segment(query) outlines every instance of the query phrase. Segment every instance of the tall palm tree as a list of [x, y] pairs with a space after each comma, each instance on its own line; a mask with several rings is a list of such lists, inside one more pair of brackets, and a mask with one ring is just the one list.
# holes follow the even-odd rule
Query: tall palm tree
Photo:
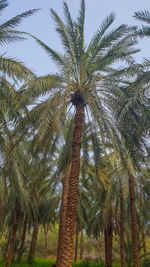
[[70, 267], [72, 263], [73, 238], [76, 213], [78, 182], [80, 167], [80, 155], [82, 132], [83, 126], [86, 119], [92, 120], [96, 128], [99, 125], [102, 137], [109, 135], [112, 139], [114, 126], [112, 122], [112, 114], [108, 106], [108, 101], [112, 96], [106, 89], [105, 83], [109, 78], [109, 73], [111, 65], [118, 60], [125, 60], [128, 64], [132, 59], [131, 55], [137, 51], [132, 47], [136, 42], [132, 35], [133, 29], [124, 24], [113, 30], [107, 33], [107, 30], [113, 22], [115, 18], [113, 12], [106, 18], [98, 30], [94, 35], [89, 45], [85, 47], [84, 38], [85, 6], [85, 1], [82, 0], [79, 15], [76, 21], [72, 20], [67, 4], [64, 3], [65, 24], [52, 8], [51, 12], [56, 24], [56, 29], [61, 39], [64, 49], [64, 54], [60, 54], [49, 47], [37, 38], [31, 35], [45, 50], [57, 64], [60, 70], [60, 75], [49, 75], [38, 79], [30, 85], [29, 91], [38, 97], [44, 95], [45, 93], [49, 94], [45, 101], [33, 109], [29, 115], [31, 119], [37, 118], [36, 123], [39, 129], [39, 136], [40, 140], [45, 138], [51, 131], [56, 132], [65, 117], [67, 112], [75, 110], [74, 123], [74, 128], [72, 146], [71, 168], [66, 219], [64, 245], [57, 263], [59, 267], [63, 266]]

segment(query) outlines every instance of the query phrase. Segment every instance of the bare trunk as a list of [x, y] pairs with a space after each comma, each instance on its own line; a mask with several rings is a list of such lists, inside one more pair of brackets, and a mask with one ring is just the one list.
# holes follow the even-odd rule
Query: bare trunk
[[78, 181], [80, 169], [80, 155], [81, 143], [82, 129], [84, 121], [84, 106], [82, 102], [79, 102], [76, 106], [76, 112], [74, 122], [73, 142], [72, 145], [72, 162], [70, 178], [68, 195], [67, 208], [66, 218], [65, 233], [65, 238], [64, 242], [63, 249], [60, 253], [61, 253], [60, 258], [60, 263], [59, 265], [57, 261], [57, 267], [71, 267], [72, 265], [73, 247], [74, 229], [76, 218], [77, 195], [78, 193]]
[[12, 259], [14, 244], [16, 234], [17, 230], [17, 226], [18, 214], [17, 212], [14, 212], [13, 220], [12, 224], [11, 233], [10, 240], [8, 248], [8, 250], [6, 258], [6, 263], [5, 267], [10, 267], [10, 264]]
[[48, 225], [45, 230], [45, 234], [44, 247], [44, 257], [46, 260], [47, 256], [47, 249], [48, 235], [49, 230]]
[[139, 260], [138, 243], [138, 235], [137, 222], [136, 213], [135, 204], [135, 200], [134, 183], [133, 177], [129, 172], [129, 185], [130, 199], [130, 203], [131, 221], [131, 230], [132, 248], [132, 253], [133, 263], [133, 267], [139, 267]]
[[105, 241], [105, 266], [108, 267], [112, 267], [112, 245], [113, 233], [112, 216], [112, 210], [110, 210], [106, 215], [107, 217], [105, 223], [104, 231]]
[[120, 249], [121, 263], [121, 267], [125, 267], [125, 261], [124, 246], [124, 235], [125, 231], [124, 222], [124, 205], [123, 201], [122, 188], [120, 190]]
[[84, 258], [83, 257], [83, 230], [81, 230], [80, 243], [80, 259]]
[[24, 244], [26, 235], [27, 225], [27, 217], [26, 215], [24, 222], [24, 224], [22, 236], [21, 243], [20, 247], [18, 251], [18, 263], [22, 262], [21, 261], [22, 256], [24, 248]]
[[78, 241], [79, 231], [79, 227], [77, 223], [76, 224], [76, 233], [75, 246], [75, 254], [74, 261], [77, 261], [78, 253]]
[[34, 227], [32, 237], [31, 245], [29, 254], [28, 261], [32, 261], [34, 258], [36, 246], [37, 237], [38, 233], [38, 224], [36, 223], [35, 222]]
[[62, 197], [60, 213], [59, 231], [58, 241], [57, 254], [56, 266], [60, 266], [59, 265], [61, 261], [61, 252], [63, 248], [64, 243], [65, 231], [66, 216], [67, 208], [67, 203], [68, 193], [69, 185], [70, 171], [71, 165], [69, 164], [66, 170], [66, 173], [62, 183], [63, 184], [62, 193]]

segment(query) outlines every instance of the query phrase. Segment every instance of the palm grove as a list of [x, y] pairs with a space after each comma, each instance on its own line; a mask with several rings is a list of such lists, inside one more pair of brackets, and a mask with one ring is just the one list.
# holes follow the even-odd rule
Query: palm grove
[[[32, 233], [31, 241], [28, 253], [28, 261], [32, 261], [35, 255], [36, 243], [39, 229], [43, 228], [47, 237], [48, 225], [59, 220], [59, 228], [56, 267], [72, 267], [74, 240], [76, 235], [75, 250], [75, 259], [77, 259], [77, 247], [79, 231], [81, 234], [81, 249], [83, 249], [83, 235], [100, 237], [104, 240], [105, 266], [111, 267], [112, 263], [114, 239], [117, 235], [120, 246], [120, 261], [122, 267], [133, 262], [133, 267], [139, 267], [141, 255], [146, 255], [149, 232], [150, 205], [149, 160], [149, 86], [150, 74], [149, 69], [150, 63], [148, 59], [144, 59], [143, 63], [135, 62], [136, 54], [139, 50], [135, 47], [139, 38], [150, 35], [150, 13], [146, 11], [140, 11], [134, 14], [135, 18], [144, 22], [142, 28], [133, 27], [123, 24], [116, 28], [111, 28], [116, 16], [112, 13], [103, 21], [87, 46], [84, 42], [85, 1], [82, 0], [77, 20], [73, 21], [66, 2], [63, 7], [65, 17], [64, 22], [53, 9], [50, 10], [58, 34], [64, 49], [62, 55], [52, 49], [38, 38], [28, 33], [16, 31], [16, 27], [22, 20], [38, 11], [33, 9], [0, 24], [0, 40], [1, 46], [5, 46], [9, 43], [25, 38], [33, 38], [47, 53], [56, 64], [59, 71], [55, 74], [38, 77], [21, 63], [3, 55], [0, 56], [0, 68], [1, 72], [0, 81], [0, 156], [1, 160], [0, 169], [0, 226], [1, 238], [5, 237], [6, 243], [3, 256], [6, 260], [6, 267], [10, 266], [11, 260], [15, 258], [20, 262], [25, 249], [26, 236]], [[2, 0], [0, 4], [0, 11], [4, 12], [8, 1]], [[19, 235], [19, 241], [16, 246], [15, 240]], [[47, 239], [45, 239], [45, 250], [47, 245]], [[79, 251], [81, 259], [83, 252]]]

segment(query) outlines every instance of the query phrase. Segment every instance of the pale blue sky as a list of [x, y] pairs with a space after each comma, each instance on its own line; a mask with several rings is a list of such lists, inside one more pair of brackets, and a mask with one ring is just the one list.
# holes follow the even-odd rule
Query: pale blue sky
[[[26, 31], [36, 36], [54, 49], [61, 51], [62, 48], [59, 41], [57, 33], [55, 31], [55, 26], [54, 22], [51, 17], [49, 9], [52, 8], [62, 17], [63, 15], [63, 0], [9, 0], [9, 6], [5, 10], [3, 14], [3, 20], [10, 18], [14, 16], [30, 9], [37, 8], [42, 8], [39, 12], [31, 17], [25, 19], [22, 23], [17, 29], [21, 30]], [[86, 35], [85, 37], [86, 43], [88, 43], [92, 35], [97, 29], [103, 20], [109, 13], [113, 11], [116, 15], [116, 20], [113, 27], [118, 26], [122, 23], [125, 23], [131, 25], [141, 25], [141, 23], [136, 21], [133, 17], [134, 12], [138, 10], [145, 9], [150, 10], [150, 0], [85, 0], [86, 4], [86, 24], [85, 31]], [[41, 48], [30, 38], [26, 41], [17, 42], [10, 45], [5, 46], [5, 48], [1, 49], [2, 53], [7, 51], [7, 56], [14, 57], [21, 60], [37, 74], [40, 75], [51, 73], [56, 71], [56, 68], [51, 59], [47, 55], [43, 49]], [[142, 52], [137, 55], [137, 60], [141, 61], [143, 57], [150, 57], [150, 38], [145, 40], [140, 41], [138, 47], [142, 48]], [[66, 0], [67, 3], [70, 9], [71, 14], [75, 19], [79, 9], [80, 4], [80, 0]]]

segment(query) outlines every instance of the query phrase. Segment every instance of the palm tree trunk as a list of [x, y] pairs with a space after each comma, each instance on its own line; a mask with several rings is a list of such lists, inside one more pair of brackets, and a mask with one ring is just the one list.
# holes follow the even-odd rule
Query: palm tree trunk
[[23, 232], [22, 235], [21, 243], [20, 247], [18, 251], [18, 263], [22, 262], [21, 261], [22, 256], [24, 248], [24, 244], [26, 235], [27, 225], [27, 220], [28, 222], [27, 217], [26, 215], [24, 222]]
[[75, 254], [74, 261], [77, 261], [78, 253], [78, 243], [79, 231], [79, 227], [77, 223], [76, 224], [76, 233], [75, 246]]
[[14, 213], [12, 225], [11, 231], [10, 242], [8, 248], [8, 250], [6, 258], [6, 263], [5, 267], [9, 267], [12, 259], [14, 244], [16, 234], [17, 230], [18, 212], [17, 214], [16, 210]]
[[81, 230], [80, 243], [80, 259], [84, 258], [83, 257], [83, 230]]
[[44, 257], [46, 260], [47, 256], [47, 248], [48, 234], [49, 230], [48, 225], [45, 230], [45, 234], [44, 247]]
[[113, 234], [112, 217], [112, 208], [109, 213], [106, 214], [107, 218], [106, 219], [104, 232], [105, 240], [105, 266], [108, 267], [112, 267], [112, 244]]
[[133, 267], [139, 267], [139, 260], [138, 243], [138, 237], [137, 220], [136, 216], [135, 201], [134, 183], [134, 182], [132, 174], [129, 173], [129, 185], [130, 199], [130, 203], [131, 221], [131, 230], [132, 248], [132, 253], [133, 263]]
[[56, 266], [60, 266], [59, 265], [61, 261], [61, 252], [63, 248], [64, 243], [65, 231], [66, 215], [67, 209], [67, 205], [68, 191], [69, 187], [70, 169], [71, 165], [69, 163], [66, 170], [66, 173], [62, 183], [63, 187], [62, 190], [62, 197], [60, 213], [59, 231], [58, 240], [57, 255]]
[[124, 205], [123, 201], [122, 188], [120, 188], [120, 249], [121, 263], [121, 267], [125, 267], [125, 261], [124, 246], [124, 235], [125, 231], [124, 222]]
[[69, 186], [68, 195], [67, 208], [66, 219], [65, 232], [65, 236], [63, 248], [61, 252], [60, 259], [60, 263], [57, 262], [57, 267], [70, 267], [72, 266], [73, 246], [74, 233], [74, 229], [76, 218], [77, 195], [78, 193], [78, 181], [80, 169], [80, 155], [81, 145], [82, 129], [84, 121], [84, 104], [80, 101], [76, 106], [76, 112], [74, 122], [73, 142], [72, 145], [72, 162]]
[[34, 226], [32, 237], [31, 246], [30, 247], [30, 251], [28, 259], [28, 261], [32, 261], [34, 258], [36, 246], [36, 244], [38, 233], [38, 227], [39, 227], [37, 223], [35, 223]]
[[144, 224], [142, 210], [142, 199], [143, 201], [142, 196], [142, 185], [140, 181], [140, 208], [141, 222], [142, 226], [141, 229], [142, 227], [141, 232], [142, 241], [143, 251], [145, 255], [146, 253], [146, 248], [145, 235]]

